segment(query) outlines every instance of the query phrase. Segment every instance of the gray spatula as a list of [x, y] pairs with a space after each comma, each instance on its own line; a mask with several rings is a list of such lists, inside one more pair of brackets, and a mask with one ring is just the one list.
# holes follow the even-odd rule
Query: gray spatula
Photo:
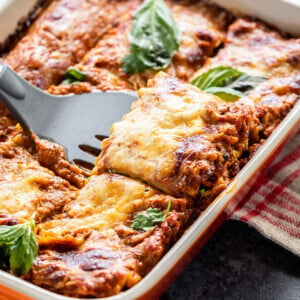
[[69, 161], [81, 164], [93, 164], [96, 156], [100, 151], [100, 140], [108, 136], [112, 123], [120, 120], [123, 115], [129, 112], [131, 104], [138, 96], [133, 92], [95, 92], [78, 95], [54, 96], [46, 93], [33, 86], [19, 76], [8, 67], [4, 65], [0, 65], [0, 99], [29, 136], [32, 132], [40, 137], [53, 141], [63, 146], [66, 150]]

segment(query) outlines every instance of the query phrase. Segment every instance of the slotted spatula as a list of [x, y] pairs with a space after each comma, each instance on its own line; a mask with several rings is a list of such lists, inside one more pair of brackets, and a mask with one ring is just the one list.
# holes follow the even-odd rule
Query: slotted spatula
[[46, 93], [38, 89], [26, 81], [5, 65], [0, 65], [0, 99], [29, 136], [32, 132], [38, 136], [55, 142], [61, 145], [66, 149], [67, 157], [70, 162], [94, 164], [95, 157], [91, 153], [95, 154], [100, 153], [100, 140], [108, 136], [112, 123], [119, 121], [123, 115], [129, 112], [131, 104], [137, 97], [136, 93], [124, 92], [95, 92], [78, 95], [54, 96]]

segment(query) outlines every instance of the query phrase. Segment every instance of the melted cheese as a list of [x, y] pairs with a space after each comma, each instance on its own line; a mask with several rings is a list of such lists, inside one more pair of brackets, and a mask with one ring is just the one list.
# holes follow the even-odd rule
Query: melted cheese
[[[119, 2], [118, 5], [127, 7], [120, 16], [121, 21], [118, 25], [107, 32], [99, 41], [95, 47], [88, 52], [75, 67], [89, 74], [88, 82], [82, 83], [78, 85], [70, 85], [52, 86], [49, 90], [53, 94], [80, 93], [88, 91], [96, 88], [102, 90], [113, 90], [136, 89], [146, 86], [147, 80], [154, 77], [157, 71], [149, 69], [142, 74], [127, 75], [121, 72], [122, 59], [130, 50], [130, 45], [128, 37], [132, 28], [132, 24], [134, 13], [143, 1], [139, 0], [133, 0]], [[225, 32], [228, 20], [228, 13], [204, 1], [166, 1], [181, 32], [181, 43], [178, 51], [174, 56], [170, 65], [164, 72], [177, 77], [187, 82], [192, 75], [203, 63], [206, 57], [211, 55], [216, 47], [217, 47], [225, 40]]]
[[37, 183], [42, 178], [37, 176], [36, 172], [28, 171], [21, 166], [18, 166], [16, 170], [18, 173], [16, 174], [12, 173], [7, 175], [1, 183], [0, 186], [0, 211], [5, 213], [12, 214], [20, 218], [29, 218], [34, 215], [34, 213], [39, 204], [39, 198], [42, 196]]
[[222, 65], [233, 67], [250, 74], [262, 75], [268, 78], [283, 77], [289, 75], [297, 70], [300, 71], [300, 39], [294, 39], [286, 40], [278, 33], [269, 29], [264, 25], [260, 23], [252, 21], [247, 21], [243, 19], [239, 19], [230, 26], [227, 36], [227, 40], [223, 49], [221, 49], [215, 57], [208, 59], [204, 67], [193, 75], [194, 78], [208, 69], [214, 67]]
[[38, 162], [25, 150], [13, 144], [2, 144], [0, 147], [0, 154], [6, 156], [9, 154], [14, 157], [4, 158], [0, 158], [0, 213], [6, 215], [12, 215], [19, 220], [35, 218], [38, 221], [60, 210], [64, 204], [68, 203], [73, 196], [75, 189], [67, 182], [56, 176], [49, 170], [40, 166]]
[[[149, 82], [149, 87], [139, 91], [140, 98], [133, 104], [132, 111], [124, 117], [121, 122], [113, 124], [111, 132], [111, 136], [102, 143], [102, 152], [96, 162], [96, 172], [100, 173], [110, 170], [128, 175], [134, 178], [139, 178], [151, 185], [172, 195], [181, 196], [180, 189], [184, 190], [186, 185], [180, 186], [179, 178], [186, 175], [178, 175], [176, 169], [179, 162], [180, 151], [188, 146], [188, 138], [204, 136], [202, 147], [200, 142], [196, 142], [194, 147], [191, 151], [195, 161], [203, 159], [205, 155], [210, 155], [209, 160], [215, 160], [219, 155], [214, 144], [209, 141], [218, 133], [211, 128], [211, 134], [207, 134], [205, 126], [207, 122], [213, 125], [216, 121], [216, 113], [220, 107], [226, 107], [226, 103], [219, 98], [203, 92], [192, 86], [183, 83], [160, 72], [154, 79]], [[196, 196], [199, 186], [194, 186], [190, 196]], [[222, 124], [224, 133], [233, 125]], [[196, 170], [200, 165], [192, 167]]]
[[11, 67], [28, 81], [42, 89], [46, 89], [52, 84], [57, 84], [61, 82], [68, 67], [78, 62], [97, 42], [109, 29], [119, 22], [119, 17], [128, 7], [125, 2], [129, 3], [131, 1], [95, 0], [84, 0], [78, 1], [62, 0], [60, 1], [51, 1], [49, 6], [32, 25], [26, 35], [4, 59], [5, 63]]
[[39, 240], [41, 244], [47, 244], [54, 241], [51, 239], [57, 240], [66, 238], [66, 236], [74, 236], [78, 235], [81, 240], [81, 235], [87, 233], [92, 230], [107, 230], [113, 228], [118, 224], [126, 221], [131, 217], [133, 213], [146, 208], [146, 202], [153, 198], [157, 193], [155, 190], [142, 183], [117, 174], [103, 174], [99, 176], [92, 176], [89, 180], [85, 187], [81, 189], [75, 201], [71, 202], [65, 209], [66, 217], [52, 220], [39, 225]]

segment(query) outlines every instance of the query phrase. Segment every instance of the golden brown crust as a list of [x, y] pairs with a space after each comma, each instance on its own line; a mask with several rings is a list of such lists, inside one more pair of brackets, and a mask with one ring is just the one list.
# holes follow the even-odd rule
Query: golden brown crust
[[38, 222], [50, 218], [54, 215], [61, 212], [65, 204], [71, 201], [75, 196], [76, 188], [72, 187], [69, 183], [61, 178], [54, 175], [54, 173], [45, 168], [41, 167], [36, 159], [29, 154], [23, 147], [17, 145], [13, 142], [11, 137], [8, 136], [6, 141], [0, 143], [0, 213], [2, 216], [2, 220], [8, 218], [14, 218], [20, 222], [33, 218]]
[[85, 170], [69, 162], [67, 158], [65, 150], [62, 146], [50, 141], [35, 138], [35, 149], [37, 158], [40, 164], [45, 167], [51, 170], [58, 176], [65, 179], [73, 185], [79, 188], [83, 187], [86, 179], [90, 174], [89, 170]]
[[[65, 207], [65, 215], [54, 220], [42, 223], [38, 227], [38, 235], [40, 246], [47, 249], [41, 251], [30, 273], [26, 278], [37, 284], [59, 293], [70, 296], [79, 297], [103, 297], [113, 295], [136, 284], [142, 277], [146, 275], [168, 249], [178, 238], [191, 218], [193, 210], [192, 201], [185, 199], [178, 199], [162, 194], [142, 183], [117, 174], [104, 174], [91, 178], [75, 200]], [[134, 214], [139, 211], [143, 211], [150, 207], [155, 207], [164, 211], [171, 200], [171, 211], [164, 222], [157, 225], [149, 231], [140, 233], [128, 227]]]
[[118, 16], [123, 6], [115, 5], [120, 1], [112, 0], [97, 0], [93, 1], [85, 0], [80, 1], [60, 0], [55, 0], [50, 5], [30, 28], [27, 34], [4, 59], [4, 63], [10, 66], [28, 81], [42, 89], [47, 89], [50, 85], [60, 83], [67, 68], [80, 60], [88, 50], [92, 48], [103, 34], [110, 28], [118, 23]]
[[251, 101], [255, 104], [256, 114], [260, 121], [259, 125], [252, 130], [250, 144], [256, 142], [261, 138], [267, 138], [290, 110], [299, 98], [300, 92], [299, 86], [300, 82], [300, 39], [287, 39], [265, 25], [259, 22], [243, 18], [235, 21], [229, 28], [225, 44], [223, 48], [214, 57], [207, 59], [204, 67], [194, 74], [194, 78], [208, 69], [221, 65], [233, 67], [248, 74], [261, 75], [269, 79], [248, 94], [247, 99]]
[[250, 93], [249, 92], [248, 98], [255, 103], [257, 117], [260, 119], [260, 126], [253, 130], [252, 135], [258, 135], [257, 130], [260, 129], [259, 136], [256, 140], [265, 139], [273, 132], [276, 127], [285, 117], [300, 98], [300, 72], [293, 72], [286, 76], [271, 79], [267, 81]]
[[258, 22], [245, 19], [238, 19], [229, 27], [225, 44], [223, 48], [219, 51], [217, 55], [207, 60], [203, 68], [199, 72], [195, 73], [193, 77], [197, 76], [209, 68], [221, 65], [230, 66], [251, 74], [257, 74], [265, 76], [268, 78], [280, 77], [284, 77], [295, 71], [300, 70], [300, 39], [285, 39], [277, 32], [270, 29], [263, 24]]
[[183, 196], [198, 197], [200, 189], [215, 189], [218, 193], [226, 187], [232, 174], [228, 170], [232, 164], [236, 163], [243, 151], [247, 150], [250, 128], [255, 127], [257, 121], [253, 104], [244, 102], [235, 104], [229, 104], [214, 96], [203, 92], [192, 86], [182, 83], [178, 80], [160, 72], [155, 78], [149, 81], [148, 87], [139, 91], [139, 99], [133, 104], [131, 112], [123, 117], [122, 121], [113, 125], [110, 137], [102, 142], [102, 152], [96, 161], [96, 172], [100, 173], [110, 171], [125, 174], [131, 177], [140, 179], [148, 184], [174, 196]]
[[[90, 177], [87, 183], [79, 192], [75, 200], [64, 206], [64, 214], [52, 219], [38, 226], [39, 240], [41, 246], [52, 246], [65, 244], [69, 247], [73, 248], [78, 246], [91, 231], [104, 231], [115, 227], [120, 224], [129, 224], [132, 217], [136, 212], [144, 210], [151, 206], [161, 208], [167, 206], [169, 199], [173, 203], [172, 208], [187, 210], [186, 206], [178, 206], [177, 200], [169, 196], [162, 194], [146, 185], [140, 182], [121, 175], [104, 173], [102, 175]], [[183, 200], [191, 205], [193, 201]], [[74, 246], [72, 247], [72, 238], [74, 242]]]
[[[149, 70], [142, 74], [128, 75], [123, 73], [121, 69], [121, 60], [129, 51], [129, 47], [128, 36], [130, 32], [135, 11], [142, 2], [141, 0], [130, 1], [130, 6], [126, 12], [120, 17], [121, 21], [119, 25], [107, 32], [93, 49], [91, 49], [75, 67], [87, 73], [88, 75], [88, 83], [73, 85], [52, 86], [48, 91], [54, 94], [81, 93], [92, 89], [109, 90], [114, 90], [137, 89], [146, 85], [147, 80], [153, 77], [157, 72]], [[225, 39], [225, 32], [230, 18], [230, 14], [214, 5], [201, 1], [166, 1], [170, 8], [181, 32], [182, 38], [180, 47], [178, 51], [174, 56], [170, 66], [164, 71], [183, 80], [188, 81], [192, 75]]]
[[79, 297], [101, 297], [110, 296], [118, 293], [123, 289], [137, 283], [141, 278], [136, 270], [137, 262], [129, 253], [125, 252], [116, 233], [112, 232], [102, 232], [90, 237], [90, 239], [80, 250], [72, 251], [58, 252], [54, 250], [48, 250], [42, 251], [36, 260], [35, 264], [30, 273], [25, 277], [34, 283], [48, 289], [68, 296]]
[[51, 86], [48, 91], [53, 94], [82, 93], [95, 88], [106, 91], [107, 90], [118, 90], [133, 89], [132, 84], [129, 83], [126, 75], [121, 72], [121, 59], [129, 52], [128, 36], [131, 26], [134, 13], [143, 0], [132, 0], [127, 2], [127, 8], [120, 17], [121, 21], [119, 25], [109, 30], [96, 45], [96, 46], [89, 51], [75, 67], [88, 75], [88, 82], [76, 84], [63, 84], [59, 86]]

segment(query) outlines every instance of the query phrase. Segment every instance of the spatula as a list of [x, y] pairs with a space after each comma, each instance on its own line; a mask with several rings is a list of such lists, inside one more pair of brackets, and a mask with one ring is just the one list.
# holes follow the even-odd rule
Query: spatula
[[96, 156], [100, 151], [100, 141], [109, 135], [111, 125], [115, 122], [119, 121], [123, 115], [129, 112], [131, 104], [137, 97], [136, 93], [132, 92], [95, 92], [78, 95], [54, 96], [46, 93], [38, 89], [26, 81], [5, 65], [0, 65], [0, 99], [30, 137], [33, 133], [40, 137], [53, 141], [63, 146], [66, 150], [68, 161], [80, 164], [93, 164]]

